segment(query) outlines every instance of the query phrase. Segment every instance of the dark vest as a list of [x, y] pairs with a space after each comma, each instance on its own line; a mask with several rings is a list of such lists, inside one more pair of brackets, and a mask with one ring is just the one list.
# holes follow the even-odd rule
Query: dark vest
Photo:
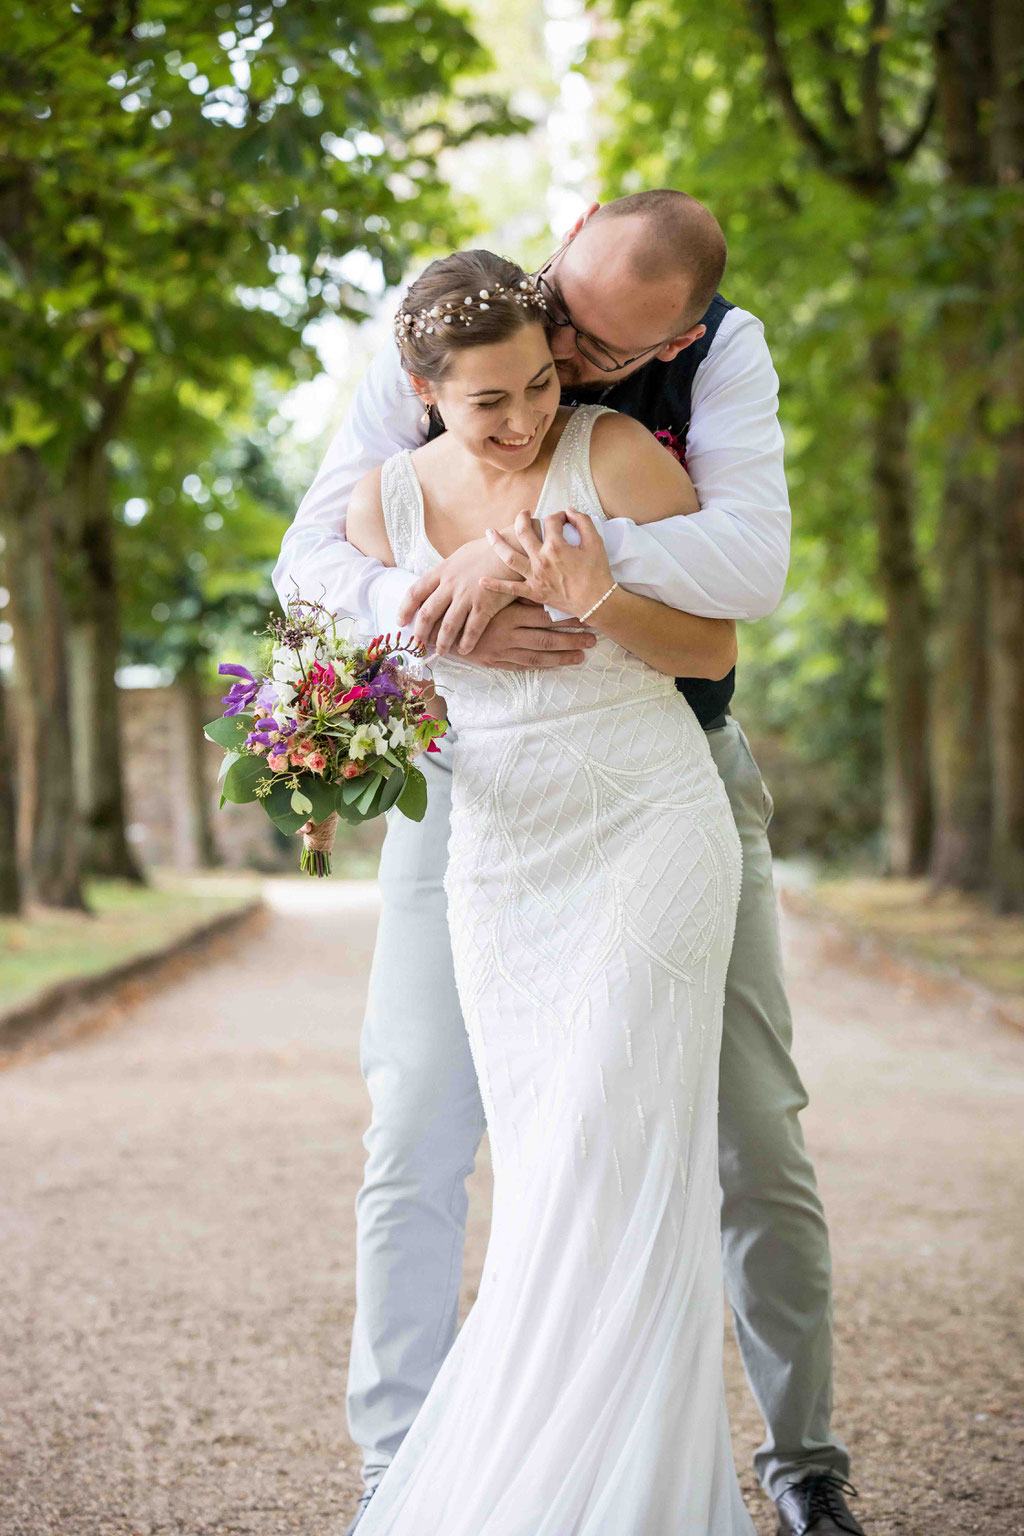
[[[719, 294], [713, 300], [702, 320], [706, 328], [702, 337], [668, 363], [653, 360], [622, 381], [596, 392], [592, 385], [578, 391], [563, 390], [563, 405], [599, 402], [642, 422], [652, 432], [668, 430], [685, 445], [691, 416], [691, 392], [696, 371], [708, 354], [722, 320], [733, 306]], [[707, 728], [725, 714], [735, 689], [734, 669], [721, 682], [698, 679], [676, 679], [676, 686], [684, 695], [702, 726]]]

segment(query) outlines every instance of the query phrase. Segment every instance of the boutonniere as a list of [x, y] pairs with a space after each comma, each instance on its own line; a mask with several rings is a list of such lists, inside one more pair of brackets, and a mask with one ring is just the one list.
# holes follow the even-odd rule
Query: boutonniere
[[654, 433], [655, 437], [672, 455], [681, 465], [686, 466], [685, 451], [685, 442], [669, 429], [661, 429]]

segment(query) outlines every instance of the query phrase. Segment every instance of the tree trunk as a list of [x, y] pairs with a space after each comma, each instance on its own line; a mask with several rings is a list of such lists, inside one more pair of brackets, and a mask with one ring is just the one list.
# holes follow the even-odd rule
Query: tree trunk
[[107, 461], [103, 446], [85, 454], [70, 474], [68, 491], [75, 543], [73, 555], [73, 642], [72, 673], [75, 685], [75, 705], [72, 718], [76, 757], [76, 774], [83, 827], [83, 865], [90, 873], [142, 883], [144, 878], [126, 837], [120, 698], [115, 678], [119, 655], [120, 627]]
[[[991, 311], [992, 274], [985, 253], [965, 241], [960, 299], [946, 306], [942, 316], [947, 402], [952, 428], [944, 466], [945, 480], [936, 546], [940, 588], [936, 618], [932, 699], [936, 828], [931, 869], [933, 882], [975, 891], [988, 886], [991, 850], [991, 761], [989, 726], [987, 546], [991, 482], [979, 462], [985, 435], [984, 390], [988, 384], [986, 317]], [[935, 51], [939, 118], [951, 196], [992, 183], [989, 107], [992, 88], [990, 0], [948, 0], [936, 26]]]
[[992, 865], [994, 899], [1001, 910], [1024, 910], [1024, 339], [1019, 324], [1022, 300], [1021, 252], [1024, 247], [1024, 10], [1018, 0], [993, 0], [993, 55], [997, 66], [993, 142], [996, 178], [1006, 200], [1001, 221], [1003, 245], [998, 262], [998, 312], [1005, 327], [996, 376], [998, 472], [991, 510], [989, 613], [993, 782]]
[[15, 759], [15, 738], [8, 717], [5, 680], [0, 673], [0, 914], [16, 915], [21, 911], [22, 899], [17, 843], [17, 824], [14, 779], [11, 766]]
[[885, 819], [888, 835], [890, 873], [913, 876], [926, 871], [931, 840], [932, 808], [928, 739], [927, 615], [914, 538], [913, 503], [908, 444], [910, 412], [902, 381], [902, 339], [897, 327], [887, 325], [869, 338], [869, 366], [874, 389], [874, 434], [872, 475], [877, 513], [880, 581], [885, 600], [886, 684], [885, 727]]
[[178, 680], [184, 707], [190, 790], [197, 859], [202, 868], [214, 868], [222, 863], [213, 832], [213, 788], [203, 730], [209, 715], [202, 688], [202, 679], [197, 657], [193, 654], [188, 657], [179, 671]]
[[22, 448], [0, 460], [0, 514], [4, 518], [5, 554], [11, 592], [10, 612], [14, 636], [19, 780], [23, 791], [19, 815], [23, 818], [29, 892], [43, 904], [81, 910], [85, 907], [80, 878], [79, 826], [75, 799], [67, 669], [65, 607], [57, 570], [58, 508], [46, 469], [32, 450]]
[[987, 887], [989, 875], [991, 808], [991, 768], [988, 726], [986, 527], [991, 486], [971, 465], [971, 453], [976, 447], [976, 433], [969, 432], [951, 443], [946, 462], [946, 480], [936, 545], [940, 597], [933, 625], [932, 714], [932, 750], [935, 803], [935, 827], [930, 872], [933, 884], [975, 891]]

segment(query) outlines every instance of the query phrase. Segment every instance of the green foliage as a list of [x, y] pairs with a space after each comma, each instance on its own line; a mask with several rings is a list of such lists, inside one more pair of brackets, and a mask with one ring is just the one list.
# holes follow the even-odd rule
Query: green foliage
[[[731, 248], [725, 294], [763, 319], [778, 373], [795, 526], [789, 592], [776, 614], [742, 634], [737, 710], [754, 731], [785, 742], [792, 779], [801, 786], [793, 814], [818, 799], [814, 816], [779, 817], [829, 854], [875, 838], [882, 804], [882, 608], [870, 456], [872, 392], [865, 370], [866, 339], [873, 328], [896, 320], [907, 343], [907, 390], [916, 407], [912, 426], [918, 537], [927, 591], [935, 593], [933, 550], [946, 440], [988, 382], [982, 371], [949, 377], [942, 328], [951, 305], [997, 344], [1000, 321], [979, 275], [998, 243], [1005, 191], [973, 187], [969, 195], [950, 185], [928, 125], [934, 81], [934, 6], [922, 0], [891, 8], [884, 28], [872, 30], [867, 7], [844, 0], [725, 1], [715, 8], [678, 0], [595, 0], [600, 20], [587, 64], [605, 117], [601, 168], [609, 197], [661, 184], [686, 190], [714, 209]], [[771, 86], [764, 16], [772, 14], [794, 98], [788, 111]]]
[[506, 110], [490, 96], [449, 99], [453, 79], [487, 63], [463, 16], [436, 0], [386, 8], [359, 1], [336, 7], [311, 0], [273, 0], [260, 4], [86, 0], [72, 11], [18, 4], [7, 8], [0, 43], [0, 315], [0, 367], [7, 384], [0, 402], [0, 447], [43, 442], [55, 463], [66, 462], [82, 438], [117, 420], [134, 377], [172, 367], [177, 382], [233, 394], [255, 366], [309, 367], [301, 330], [323, 310], [357, 315], [361, 299], [341, 260], [357, 248], [376, 258], [393, 281], [411, 248], [437, 241], [450, 224], [449, 202], [435, 162], [444, 145], [511, 126]]
[[231, 753], [241, 746], [247, 735], [253, 730], [253, 717], [248, 715], [239, 715], [228, 717], [219, 717], [205, 725], [204, 732], [208, 739], [221, 746]]

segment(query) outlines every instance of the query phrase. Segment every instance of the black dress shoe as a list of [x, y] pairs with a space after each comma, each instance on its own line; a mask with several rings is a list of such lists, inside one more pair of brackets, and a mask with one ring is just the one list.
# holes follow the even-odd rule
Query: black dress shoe
[[779, 1519], [778, 1536], [865, 1536], [863, 1529], [849, 1509], [844, 1495], [857, 1496], [855, 1487], [830, 1472], [811, 1475], [786, 1487], [776, 1502]]
[[376, 1489], [371, 1489], [362, 1495], [358, 1503], [355, 1515], [352, 1521], [345, 1529], [343, 1536], [354, 1536], [364, 1516]]

